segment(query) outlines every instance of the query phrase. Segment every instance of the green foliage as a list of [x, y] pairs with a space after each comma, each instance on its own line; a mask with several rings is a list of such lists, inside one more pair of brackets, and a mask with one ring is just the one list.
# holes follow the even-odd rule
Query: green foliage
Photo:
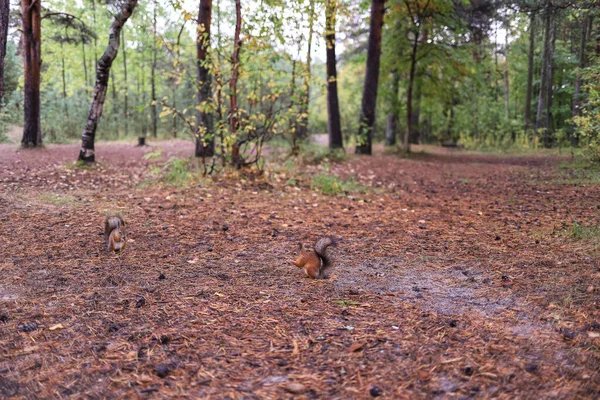
[[301, 152], [301, 156], [303, 164], [316, 165], [331, 162], [340, 162], [344, 161], [347, 157], [346, 153], [341, 149], [336, 150], [332, 151], [328, 148], [323, 146], [311, 144], [307, 144], [302, 147]]
[[343, 193], [347, 193], [358, 192], [362, 193], [366, 192], [366, 188], [351, 178], [345, 181], [340, 180], [338, 177], [323, 173], [314, 176], [311, 180], [311, 189], [320, 191], [326, 195], [335, 195]]
[[571, 231], [571, 236], [575, 241], [584, 240], [591, 240], [596, 241], [600, 240], [600, 227], [596, 226], [585, 226], [580, 224], [576, 221], [574, 221]]

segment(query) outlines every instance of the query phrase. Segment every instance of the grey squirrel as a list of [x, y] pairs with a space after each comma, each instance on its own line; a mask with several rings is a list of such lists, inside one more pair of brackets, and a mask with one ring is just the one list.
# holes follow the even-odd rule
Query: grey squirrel
[[331, 236], [324, 236], [317, 240], [312, 250], [304, 250], [302, 243], [298, 243], [298, 249], [293, 254], [297, 258], [290, 262], [295, 266], [299, 268], [303, 268], [307, 276], [312, 279], [320, 278], [325, 270], [331, 266], [331, 261], [326, 252], [327, 248], [330, 246], [336, 247], [338, 242]]

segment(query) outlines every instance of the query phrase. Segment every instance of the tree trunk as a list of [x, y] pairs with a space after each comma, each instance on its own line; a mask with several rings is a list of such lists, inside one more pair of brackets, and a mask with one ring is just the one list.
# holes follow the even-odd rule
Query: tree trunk
[[419, 144], [421, 141], [420, 118], [421, 94], [422, 84], [420, 80], [415, 80], [414, 87], [412, 111], [410, 121], [410, 129], [409, 144]]
[[578, 116], [580, 111], [581, 97], [581, 90], [582, 82], [581, 71], [586, 65], [586, 54], [585, 52], [588, 34], [588, 29], [589, 21], [590, 17], [586, 17], [583, 24], [581, 34], [581, 38], [579, 50], [578, 61], [578, 67], [579, 69], [577, 73], [574, 91], [573, 102], [572, 116], [574, 117]]
[[96, 73], [96, 82], [86, 124], [82, 134], [82, 145], [78, 159], [82, 161], [91, 162], [95, 162], [94, 142], [98, 122], [101, 117], [107, 89], [111, 66], [118, 53], [120, 39], [120, 35], [122, 28], [132, 13], [137, 4], [137, 0], [128, 0], [120, 11], [115, 17], [110, 28], [109, 41], [106, 50], [99, 60]]
[[24, 126], [22, 142], [22, 147], [32, 147], [41, 146], [42, 142], [40, 115], [40, 82], [41, 60], [41, 0], [21, 0], [22, 11], [22, 33], [24, 68]]
[[412, 127], [413, 104], [412, 104], [414, 81], [415, 81], [416, 65], [417, 60], [416, 59], [418, 47], [419, 34], [420, 34], [419, 30], [414, 32], [414, 40], [412, 44], [411, 58], [408, 87], [407, 94], [407, 105], [406, 128], [404, 137], [403, 142], [403, 149], [405, 153], [410, 153], [410, 139]]
[[550, 114], [552, 95], [553, 61], [553, 57], [555, 41], [555, 27], [553, 15], [553, 11], [549, 3], [545, 11], [545, 28], [544, 47], [541, 72], [540, 81], [540, 88], [538, 102], [536, 126], [536, 131], [542, 131], [544, 147], [550, 147], [551, 113]]
[[10, 5], [10, 0], [0, 0], [0, 109], [3, 103], [2, 103], [4, 95], [4, 61], [6, 53], [8, 26], [9, 9]]
[[508, 16], [505, 16], [506, 19], [505, 24], [505, 35], [504, 58], [504, 70], [503, 74], [504, 82], [505, 106], [505, 117], [508, 121], [510, 115], [509, 110], [509, 68], [508, 57], [509, 49], [509, 45], [508, 40], [510, 25], [508, 21]]
[[82, 53], [84, 72], [84, 78], [86, 87], [86, 91], [89, 83], [89, 79], [87, 63], [87, 59], [85, 49], [85, 43], [83, 39], [82, 42]]
[[230, 108], [229, 112], [230, 128], [231, 133], [235, 141], [232, 147], [232, 165], [238, 169], [242, 167], [243, 161], [240, 152], [240, 147], [239, 138], [237, 138], [238, 120], [237, 114], [238, 110], [237, 99], [237, 83], [239, 72], [239, 56], [241, 44], [240, 36], [242, 19], [241, 12], [241, 5], [240, 0], [235, 0], [236, 14], [236, 21], [234, 39], [234, 47], [231, 60], [232, 62], [232, 75], [229, 83], [230, 87]]
[[339, 148], [343, 149], [343, 139], [341, 129], [340, 115], [337, 86], [337, 77], [335, 44], [335, 31], [337, 4], [339, 0], [328, 0], [326, 6], [326, 31], [325, 38], [326, 42], [327, 74], [327, 100], [328, 122], [329, 147], [331, 150]]
[[307, 48], [306, 65], [306, 69], [304, 75], [304, 95], [301, 101], [299, 123], [296, 131], [297, 137], [296, 141], [306, 139], [308, 136], [308, 119], [309, 109], [310, 93], [311, 67], [312, 57], [311, 57], [313, 33], [314, 33], [314, 16], [315, 0], [309, 0], [309, 28]]
[[552, 62], [551, 45], [553, 33], [552, 20], [550, 6], [547, 4], [545, 11], [545, 25], [544, 46], [540, 78], [540, 87], [538, 99], [536, 126], [536, 133], [543, 129], [544, 139], [544, 143], [545, 145], [548, 137], [547, 131], [549, 128], [546, 124], [547, 120], [545, 116], [548, 86], [548, 79], [549, 71], [552, 67]]
[[536, 15], [534, 11], [531, 11], [530, 17], [529, 32], [529, 40], [528, 63], [527, 83], [525, 105], [524, 113], [525, 115], [525, 131], [531, 129], [531, 104], [533, 89], [533, 76], [534, 64], [535, 42], [535, 17]]
[[391, 73], [391, 110], [388, 114], [387, 120], [385, 146], [394, 146], [396, 143], [396, 138], [398, 130], [399, 118], [398, 119], [399, 98], [398, 94], [399, 86], [399, 75], [397, 69], [393, 69]]
[[367, 53], [366, 70], [363, 91], [361, 109], [359, 120], [358, 138], [359, 142], [355, 149], [355, 153], [360, 154], [372, 154], [372, 137], [375, 120], [376, 105], [381, 51], [381, 41], [385, 10], [385, 0], [372, 0], [371, 11], [370, 28]]
[[212, 16], [212, 0], [200, 0], [198, 19], [197, 41], [196, 45], [197, 55], [197, 83], [198, 87], [197, 96], [197, 124], [195, 156], [204, 158], [214, 156], [214, 135], [212, 123], [212, 116], [207, 109], [208, 103], [211, 103], [212, 98], [211, 91], [211, 78], [209, 68], [210, 33]]
[[123, 28], [122, 33], [122, 43], [123, 57], [124, 79], [123, 83], [124, 87], [124, 108], [123, 112], [124, 120], [125, 135], [127, 138], [128, 132], [128, 124], [129, 120], [128, 105], [128, 88], [127, 65], [127, 57], [126, 48], [125, 31]]
[[[69, 117], [67, 100], [66, 85], [66, 80], [65, 59], [65, 55], [63, 42], [60, 42], [61, 52], [61, 56], [62, 78], [62, 87], [63, 101], [63, 105], [65, 116], [68, 120]], [[65, 31], [65, 37], [67, 36]]]
[[152, 116], [152, 134], [155, 139], [157, 137], [158, 117], [156, 98], [156, 89], [155, 74], [157, 63], [157, 46], [156, 42], [157, 32], [157, 0], [154, 0], [153, 21], [153, 58], [151, 70], [151, 102]]

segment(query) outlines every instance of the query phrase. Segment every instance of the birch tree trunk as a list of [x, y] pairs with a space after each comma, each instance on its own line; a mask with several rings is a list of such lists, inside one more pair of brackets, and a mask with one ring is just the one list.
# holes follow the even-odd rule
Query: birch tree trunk
[[109, 41], [105, 51], [98, 61], [96, 76], [96, 82], [86, 124], [82, 134], [82, 145], [79, 156], [79, 161], [91, 162], [95, 162], [95, 148], [94, 150], [95, 136], [98, 123], [102, 115], [103, 107], [106, 95], [111, 66], [117, 55], [120, 43], [120, 34], [124, 25], [132, 13], [137, 4], [137, 0], [128, 0], [120, 11], [115, 17], [110, 28]]

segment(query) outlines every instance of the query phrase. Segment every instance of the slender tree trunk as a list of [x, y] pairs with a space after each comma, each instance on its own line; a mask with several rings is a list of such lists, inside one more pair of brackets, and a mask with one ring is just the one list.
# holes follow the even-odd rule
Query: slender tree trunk
[[240, 38], [242, 18], [241, 13], [241, 5], [240, 0], [235, 0], [236, 14], [236, 21], [234, 39], [234, 48], [231, 60], [232, 62], [232, 75], [229, 83], [230, 87], [230, 108], [229, 113], [230, 127], [230, 131], [235, 141], [232, 147], [232, 163], [235, 168], [242, 168], [243, 161], [240, 152], [240, 147], [239, 138], [237, 138], [238, 123], [237, 87], [237, 83], [239, 72], [239, 55], [241, 46], [241, 42]]
[[412, 103], [413, 101], [412, 111], [410, 121], [410, 131], [409, 144], [419, 144], [421, 140], [420, 119], [422, 84], [420, 80], [415, 79], [413, 96]]
[[586, 55], [585, 51], [587, 42], [588, 34], [588, 29], [589, 21], [590, 17], [586, 17], [582, 27], [581, 38], [579, 50], [578, 61], [578, 67], [579, 69], [577, 73], [574, 91], [573, 102], [572, 116], [574, 117], [578, 116], [580, 112], [581, 96], [581, 90], [582, 82], [581, 71], [586, 65]]
[[87, 59], [85, 49], [85, 43], [83, 39], [82, 42], [82, 53], [84, 72], [84, 78], [86, 86], [86, 90], [89, 83], [89, 79], [87, 63]]
[[137, 0], [128, 0], [120, 11], [115, 17], [111, 25], [108, 44], [104, 53], [98, 61], [96, 76], [96, 82], [86, 124], [82, 134], [82, 145], [78, 159], [82, 161], [91, 162], [95, 162], [95, 153], [94, 149], [95, 135], [98, 122], [101, 117], [107, 89], [111, 66], [118, 53], [121, 31], [124, 25], [132, 13], [137, 4]]
[[8, 21], [10, 4], [10, 0], [0, 0], [0, 109], [3, 103], [2, 103], [4, 95], [4, 61], [6, 53], [7, 38], [8, 28]]
[[343, 139], [341, 129], [340, 115], [337, 86], [337, 78], [335, 42], [335, 31], [337, 4], [339, 0], [327, 0], [326, 9], [326, 31], [325, 38], [326, 42], [327, 74], [327, 100], [328, 122], [329, 147], [331, 150], [339, 148], [343, 149]]
[[122, 43], [123, 57], [124, 79], [123, 85], [124, 87], [124, 108], [123, 112], [124, 120], [125, 136], [129, 135], [128, 134], [129, 113], [128, 112], [128, 87], [127, 64], [126, 42], [125, 37], [125, 31], [123, 28], [122, 33]]
[[151, 102], [152, 116], [152, 134], [155, 139], [157, 137], [158, 119], [157, 105], [156, 98], [156, 80], [155, 78], [157, 62], [157, 45], [156, 41], [157, 35], [157, 0], [154, 0], [153, 19], [153, 58], [151, 72], [151, 96], [152, 104]]
[[359, 142], [354, 150], [358, 154], [372, 154], [372, 137], [375, 121], [376, 104], [381, 50], [382, 29], [384, 20], [385, 8], [385, 0], [372, 0], [371, 9], [370, 28], [368, 44], [366, 67], [365, 77], [359, 123], [358, 138]]
[[412, 44], [411, 58], [408, 87], [407, 94], [407, 105], [406, 128], [404, 137], [403, 142], [403, 149], [405, 153], [410, 153], [410, 139], [412, 127], [413, 103], [413, 90], [415, 78], [417, 60], [416, 59], [417, 54], [420, 31], [416, 30], [414, 33], [414, 40]]
[[141, 53], [142, 62], [140, 67], [141, 79], [141, 90], [137, 92], [140, 94], [141, 100], [141, 105], [139, 113], [140, 123], [141, 135], [138, 136], [138, 146], [144, 146], [147, 135], [148, 130], [147, 119], [147, 114], [145, 110], [147, 103], [145, 82], [146, 80], [146, 73], [145, 66], [146, 64], [144, 48], [143, 47]]
[[509, 115], [509, 81], [509, 60], [508, 62], [509, 46], [508, 40], [510, 25], [508, 20], [508, 16], [504, 16], [506, 17], [505, 28], [506, 30], [505, 35], [504, 58], [504, 70], [503, 74], [504, 82], [505, 106], [505, 117], [508, 121]]
[[[64, 45], [61, 41], [60, 43], [61, 51], [61, 55], [62, 77], [62, 89], [63, 101], [63, 105], [65, 116], [68, 120], [69, 117], [66, 88], [66, 81], [65, 58]], [[65, 35], [66, 37], [66, 33], [65, 31]]]
[[394, 146], [396, 143], [396, 138], [398, 129], [399, 117], [398, 119], [399, 97], [398, 93], [399, 87], [399, 75], [397, 69], [393, 69], [391, 73], [391, 110], [388, 114], [387, 119], [386, 134], [386, 138], [385, 142], [386, 146]]
[[113, 121], [114, 127], [116, 133], [116, 137], [118, 140], [119, 136], [119, 122], [118, 124], [119, 117], [119, 113], [118, 109], [119, 105], [117, 91], [115, 83], [115, 75], [114, 70], [110, 75], [111, 88], [112, 94], [112, 105], [111, 120]]
[[524, 111], [525, 127], [525, 131], [531, 129], [531, 103], [533, 91], [533, 78], [534, 64], [535, 42], [535, 19], [536, 15], [534, 11], [531, 11], [530, 15], [529, 34], [528, 68], [527, 79], [527, 83], [525, 105]]
[[41, 0], [21, 0], [22, 24], [22, 33], [24, 68], [24, 128], [22, 142], [22, 147], [36, 147], [42, 144], [40, 113], [40, 83], [41, 61]]
[[207, 107], [212, 100], [211, 81], [209, 66], [210, 35], [212, 16], [212, 0], [201, 0], [199, 8], [196, 46], [197, 54], [197, 83], [198, 87], [197, 96], [197, 124], [195, 156], [204, 158], [213, 156], [215, 143], [212, 122], [212, 116]]
[[302, 140], [308, 138], [308, 116], [309, 112], [310, 90], [311, 73], [312, 53], [311, 55], [312, 47], [312, 42], [314, 30], [314, 16], [315, 0], [309, 0], [309, 28], [307, 48], [306, 65], [306, 70], [304, 76], [304, 95], [300, 107], [299, 125], [296, 131], [297, 136], [297, 140]]
[[[546, 109], [548, 72], [551, 62], [551, 56], [550, 51], [551, 47], [552, 27], [552, 21], [550, 7], [546, 6], [544, 19], [545, 23], [544, 44], [540, 78], [540, 85], [537, 108], [536, 131], [539, 135], [539, 130], [546, 130], [549, 128], [545, 124], [547, 120], [544, 115]], [[544, 132], [544, 139], [548, 134]]]

